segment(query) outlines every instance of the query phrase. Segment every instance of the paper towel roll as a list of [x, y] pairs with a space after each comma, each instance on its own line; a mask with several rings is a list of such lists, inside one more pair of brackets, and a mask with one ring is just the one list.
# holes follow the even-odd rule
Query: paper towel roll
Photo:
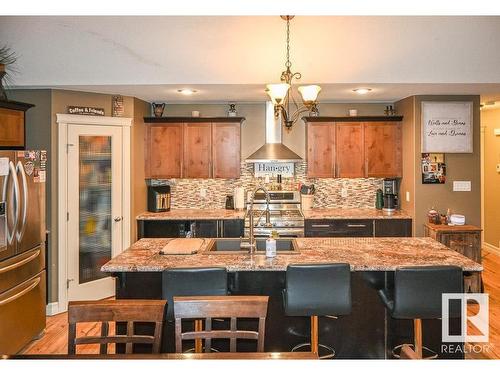
[[245, 192], [243, 187], [236, 187], [234, 190], [234, 205], [235, 209], [240, 209], [240, 210], [245, 208]]

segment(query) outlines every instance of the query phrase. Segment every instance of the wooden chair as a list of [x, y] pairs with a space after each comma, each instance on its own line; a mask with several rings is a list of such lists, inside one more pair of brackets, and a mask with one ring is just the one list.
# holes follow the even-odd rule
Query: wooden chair
[[[108, 344], [113, 343], [117, 344], [121, 343], [126, 344], [126, 354], [132, 354], [133, 344], [152, 344], [152, 353], [160, 353], [160, 347], [166, 300], [107, 300], [105, 301], [79, 301], [69, 302], [68, 309], [69, 334], [68, 337], [68, 354], [76, 354], [76, 345], [87, 344], [100, 344], [100, 354], [107, 354]], [[101, 322], [101, 336], [90, 336], [76, 337], [76, 324], [80, 322]], [[134, 335], [134, 322], [151, 322], [155, 323], [154, 335]], [[127, 328], [126, 335], [108, 335], [109, 331], [109, 322], [127, 322]]]
[[[175, 339], [176, 353], [182, 353], [182, 340], [188, 340], [205, 339], [205, 353], [211, 352], [211, 339], [230, 339], [230, 352], [236, 352], [237, 339], [250, 339], [257, 340], [257, 352], [264, 352], [265, 322], [267, 313], [268, 297], [264, 296], [197, 296], [193, 297], [174, 297]], [[237, 330], [237, 318], [258, 318], [258, 331]], [[194, 331], [182, 332], [181, 324], [183, 319], [205, 319], [205, 325], [204, 330], [197, 326]], [[212, 319], [219, 319], [222, 318], [230, 318], [230, 330], [212, 330]]]

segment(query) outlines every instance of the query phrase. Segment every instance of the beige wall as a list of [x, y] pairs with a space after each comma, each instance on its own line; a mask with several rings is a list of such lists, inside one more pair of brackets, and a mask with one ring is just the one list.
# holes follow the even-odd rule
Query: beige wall
[[[448, 208], [454, 213], [465, 214], [467, 224], [481, 226], [481, 196], [480, 155], [480, 125], [479, 96], [435, 95], [431, 96], [417, 96], [413, 97], [414, 148], [413, 152], [414, 158], [414, 198], [413, 202], [414, 212], [414, 235], [423, 236], [423, 225], [427, 220], [427, 212], [433, 207], [441, 213], [446, 213]], [[473, 142], [474, 152], [470, 154], [445, 154], [445, 161], [447, 168], [446, 184], [421, 184], [421, 105], [422, 101], [473, 101]], [[453, 181], [471, 181], [472, 187], [471, 192], [452, 192]], [[394, 104], [401, 113], [401, 108], [412, 117], [412, 110], [407, 98]], [[408, 175], [403, 169], [403, 186], [411, 192], [411, 177], [407, 181]], [[410, 164], [411, 158], [408, 154], [409, 150], [403, 148], [404, 158], [406, 165]], [[407, 134], [405, 144], [412, 141]], [[405, 191], [401, 189], [401, 194], [404, 202]], [[405, 124], [409, 128], [408, 121], [406, 117]], [[409, 206], [405, 202], [405, 207]]]
[[134, 104], [133, 121], [131, 132], [131, 193], [131, 228], [130, 232], [131, 238], [131, 244], [137, 240], [137, 226], [135, 216], [147, 210], [147, 204], [146, 200], [147, 194], [147, 189], [145, 181], [145, 175], [144, 160], [145, 156], [144, 151], [145, 127], [143, 117], [151, 115], [151, 105], [148, 103], [134, 97], [133, 104]]
[[[403, 173], [403, 178], [401, 179], [400, 192], [400, 198], [401, 208], [414, 218], [415, 214], [415, 203], [416, 163], [414, 155], [415, 155], [415, 97], [408, 97], [394, 104], [398, 114], [403, 115], [402, 128], [402, 157], [403, 161], [402, 165]], [[415, 219], [413, 222], [413, 233], [416, 233], [415, 223]], [[406, 193], [409, 192], [409, 201], [406, 200]]]
[[494, 129], [500, 129], [500, 109], [488, 109], [481, 111], [481, 126], [484, 130], [484, 225], [484, 241], [489, 244], [495, 247], [500, 247], [500, 173], [496, 171], [496, 165], [500, 163], [500, 136], [494, 136]]

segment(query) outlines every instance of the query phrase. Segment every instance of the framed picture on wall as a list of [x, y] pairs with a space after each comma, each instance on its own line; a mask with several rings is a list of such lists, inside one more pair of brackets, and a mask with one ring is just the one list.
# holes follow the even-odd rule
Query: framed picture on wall
[[473, 118], [472, 114], [473, 106], [473, 102], [444, 102], [424, 101], [422, 104], [422, 153], [473, 153]]
[[440, 153], [422, 153], [421, 165], [422, 167], [422, 184], [444, 184], [446, 181], [446, 166], [444, 156], [444, 154]]

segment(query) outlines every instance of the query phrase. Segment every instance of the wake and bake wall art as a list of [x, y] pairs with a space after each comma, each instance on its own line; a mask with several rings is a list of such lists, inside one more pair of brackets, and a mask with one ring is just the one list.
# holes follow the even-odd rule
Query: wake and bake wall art
[[422, 104], [422, 153], [473, 153], [473, 133], [472, 118], [473, 102], [436, 102], [424, 101]]

